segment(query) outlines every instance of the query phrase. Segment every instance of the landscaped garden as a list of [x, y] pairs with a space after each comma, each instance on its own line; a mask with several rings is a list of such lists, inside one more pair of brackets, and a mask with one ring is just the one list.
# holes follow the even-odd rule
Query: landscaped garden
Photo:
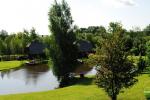
[[[42, 33], [37, 32], [34, 27], [25, 29], [29, 23], [24, 22], [22, 27], [23, 31], [12, 32], [8, 32], [4, 30], [0, 30], [0, 100], [150, 100], [150, 24], [145, 27], [135, 27], [131, 28], [124, 27], [121, 22], [110, 22], [107, 27], [99, 24], [96, 24], [99, 26], [94, 26], [90, 23], [89, 27], [88, 21], [94, 23], [105, 19], [95, 19], [99, 14], [98, 12], [104, 16], [108, 15], [113, 21], [112, 15], [117, 17], [123, 18], [122, 13], [125, 9], [128, 16], [129, 14], [134, 15], [133, 13], [143, 10], [133, 11], [136, 9], [127, 8], [126, 6], [132, 7], [136, 5], [133, 0], [106, 0], [103, 2], [104, 0], [100, 0], [100, 6], [103, 8], [103, 3], [112, 3], [114, 6], [118, 5], [124, 7], [123, 9], [119, 9], [106, 7], [104, 10], [105, 12], [96, 9], [92, 11], [92, 10], [97, 4], [91, 7], [93, 1], [91, 2], [87, 1], [83, 3], [80, 1], [81, 6], [84, 8], [85, 3], [89, 3], [87, 10], [86, 6], [84, 11], [80, 8], [75, 10], [75, 6], [73, 11], [69, 6], [70, 3], [77, 0], [69, 1], [69, 5], [65, 0], [53, 0], [53, 2], [50, 6], [43, 9], [42, 3], [46, 1], [35, 1], [33, 6], [31, 2], [27, 0], [23, 0], [28, 2], [29, 8], [32, 12], [31, 16], [26, 15], [22, 15], [27, 10], [22, 10], [20, 16], [17, 16], [18, 13], [12, 12], [13, 16], [6, 16], [6, 18], [17, 18], [17, 21], [22, 21], [18, 18], [23, 18], [23, 20], [32, 18], [31, 23], [36, 22], [36, 23], [31, 25], [39, 26], [42, 28]], [[49, 35], [44, 35], [44, 26], [40, 23], [43, 26], [38, 25], [39, 19], [35, 21], [33, 20], [32, 15], [36, 15], [35, 11], [32, 11], [37, 2], [41, 4], [35, 9], [39, 12], [42, 11], [42, 12], [46, 11], [47, 21], [47, 25], [49, 29]], [[83, 28], [75, 25], [71, 12], [75, 11], [77, 11], [79, 16], [82, 20], [77, 19], [79, 22], [83, 20]], [[126, 20], [128, 17], [125, 18], [126, 22], [137, 22], [135, 21], [129, 21], [138, 18], [136, 14], [135, 18], [132, 15], [130, 20]], [[18, 10], [23, 8], [25, 3], [17, 2], [20, 8]], [[7, 28], [7, 22], [5, 27], [1, 24], [0, 28]], [[12, 22], [9, 20], [14, 27], [17, 22]], [[84, 13], [88, 12], [88, 16], [84, 16]], [[139, 16], [144, 14], [146, 12], [142, 12]], [[147, 4], [144, 0], [142, 4]], [[12, 10], [15, 6], [10, 3], [11, 5], [5, 7], [13, 5]], [[143, 5], [144, 10], [147, 5]], [[30, 3], [31, 3], [32, 7], [30, 9]], [[40, 7], [40, 11], [36, 9]], [[93, 12], [97, 12], [95, 16]], [[36, 20], [40, 16], [36, 16]], [[40, 15], [44, 16], [44, 13]], [[105, 15], [106, 11], [108, 14]], [[12, 29], [15, 28], [11, 26]]]
[[[42, 92], [32, 93], [18, 94], [12, 95], [8, 95], [0, 96], [0, 100], [42, 100], [40, 99], [49, 100], [110, 100], [110, 99], [107, 95], [103, 89], [99, 89], [95, 84], [94, 86], [93, 80], [93, 76], [89, 76], [84, 79], [79, 81], [78, 82], [78, 83], [74, 85], [67, 87], [54, 90]], [[138, 79], [139, 81], [132, 87], [128, 89], [124, 89], [126, 90], [124, 92], [119, 94], [118, 99], [119, 100], [145, 100], [144, 91], [146, 89], [150, 87], [150, 82], [149, 78], [150, 78], [149, 74], [143, 74], [138, 77]]]

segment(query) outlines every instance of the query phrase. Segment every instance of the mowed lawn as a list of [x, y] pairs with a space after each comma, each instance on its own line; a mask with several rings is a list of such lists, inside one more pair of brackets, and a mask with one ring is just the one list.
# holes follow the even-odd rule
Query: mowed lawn
[[1, 62], [0, 63], [0, 70], [2, 70], [14, 68], [19, 67], [23, 64], [24, 64], [24, 61], [3, 61]]
[[[44, 92], [30, 93], [22, 94], [8, 95], [0, 96], [0, 100], [110, 100], [110, 99], [104, 91], [103, 89], [97, 88], [97, 86], [93, 84], [93, 78], [89, 77], [87, 79], [81, 80], [75, 85], [64, 88], [48, 91]], [[143, 74], [139, 76], [138, 75], [138, 80], [139, 80], [134, 86], [128, 89], [125, 89], [124, 93], [120, 93], [119, 97], [118, 95], [118, 100], [144, 100], [146, 99], [144, 95], [144, 91], [145, 89], [150, 87], [150, 79], [149, 74]]]

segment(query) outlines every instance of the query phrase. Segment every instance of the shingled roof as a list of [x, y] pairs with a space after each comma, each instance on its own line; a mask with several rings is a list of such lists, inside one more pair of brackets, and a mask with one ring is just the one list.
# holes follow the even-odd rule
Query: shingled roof
[[91, 42], [84, 40], [80, 40], [76, 42], [79, 52], [91, 52], [93, 48], [93, 44], [92, 46]]
[[29, 55], [30, 54], [35, 54], [36, 55], [44, 53], [45, 46], [44, 45], [44, 44], [36, 40], [34, 41], [33, 41], [29, 44], [27, 46]]

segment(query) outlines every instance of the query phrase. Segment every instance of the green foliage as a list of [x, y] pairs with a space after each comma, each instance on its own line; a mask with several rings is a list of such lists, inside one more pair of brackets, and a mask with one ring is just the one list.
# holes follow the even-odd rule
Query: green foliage
[[35, 40], [39, 37], [38, 36], [36, 32], [35, 28], [33, 28], [30, 30], [30, 34], [31, 40]]
[[61, 80], [65, 79], [64, 80], [69, 78], [69, 74], [74, 71], [75, 67], [76, 69], [77, 59], [77, 49], [74, 43], [76, 40], [75, 33], [74, 35], [73, 28], [73, 24], [72, 26], [73, 21], [71, 16], [70, 9], [67, 3], [63, 0], [61, 4], [57, 3], [57, 1], [56, 0], [50, 9], [49, 14], [49, 19], [50, 23], [49, 27], [51, 31], [52, 34], [51, 39], [51, 46], [50, 51], [51, 59], [53, 62], [53, 68], [54, 74], [59, 78], [57, 79]]
[[146, 61], [148, 61], [148, 65], [150, 65], [150, 41], [147, 41], [146, 46], [146, 52], [148, 60]]
[[131, 37], [129, 37], [131, 36], [126, 34], [128, 33], [126, 33], [123, 39], [124, 40], [125, 50], [126, 51], [131, 51], [132, 48], [133, 50], [133, 41]]
[[0, 39], [5, 40], [5, 39], [8, 35], [8, 32], [4, 30], [1, 30], [0, 33]]
[[109, 23], [109, 27], [108, 31], [109, 33], [113, 33], [121, 31], [123, 31], [122, 28], [122, 27], [121, 23], [117, 22], [111, 22]]
[[47, 59], [49, 59], [50, 55], [50, 50], [47, 48], [45, 48], [44, 51], [45, 54]]
[[142, 71], [146, 68], [147, 64], [146, 66], [146, 60], [144, 58], [143, 59], [141, 55], [139, 58], [138, 67], [138, 71], [140, 72], [144, 72]]
[[24, 54], [22, 55], [26, 54], [25, 48], [26, 48], [28, 44], [30, 44], [33, 40], [37, 40], [44, 43], [48, 50], [50, 47], [49, 36], [45, 37], [41, 36], [38, 35], [35, 29], [36, 28], [32, 28], [30, 31], [26, 30], [22, 31], [24, 32], [19, 32], [8, 35], [9, 34], [5, 31], [4, 30], [0, 31], [0, 55], [9, 55], [20, 54]]
[[105, 33], [106, 35], [106, 31], [105, 27], [101, 26], [90, 26], [87, 28], [77, 28], [76, 31], [76, 36], [78, 40], [87, 40], [91, 42], [94, 48], [95, 46], [96, 48], [96, 46], [98, 43], [100, 36], [102, 37]]
[[150, 41], [147, 41], [146, 46], [146, 53], [149, 60], [150, 60]]
[[146, 100], [149, 100], [150, 98], [150, 88], [148, 87], [144, 90], [144, 94], [146, 98]]
[[128, 32], [128, 34], [130, 37], [132, 44], [131, 53], [136, 56], [142, 55], [140, 56], [145, 56], [146, 52], [146, 44], [145, 46], [146, 42], [146, 41], [144, 33], [141, 31], [132, 31]]
[[[136, 76], [136, 70], [137, 70], [134, 65], [133, 62], [128, 59], [129, 54], [126, 50], [126, 46], [124, 44], [124, 34], [125, 34], [123, 30], [121, 30], [121, 28], [113, 24], [112, 27], [110, 24], [110, 30], [111, 34], [110, 34], [101, 41], [103, 45], [97, 47], [96, 56], [93, 58], [95, 58], [94, 62], [96, 66], [97, 65], [96, 84], [100, 87], [104, 88], [105, 90], [112, 99], [112, 100], [116, 100], [117, 98], [117, 96], [122, 88], [127, 88], [133, 85], [136, 81], [137, 80], [133, 77]], [[113, 33], [114, 32], [116, 33]]]
[[0, 39], [0, 55], [3, 55], [4, 50], [3, 52], [4, 48], [5, 49], [4, 45], [3, 40]]
[[143, 31], [144, 31], [144, 33], [148, 36], [150, 36], [150, 23], [149, 25], [145, 27]]

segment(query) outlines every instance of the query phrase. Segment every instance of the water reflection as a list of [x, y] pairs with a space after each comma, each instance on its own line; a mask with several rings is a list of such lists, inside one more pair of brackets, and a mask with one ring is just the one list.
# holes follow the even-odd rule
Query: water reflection
[[37, 65], [35, 66], [25, 66], [22, 68], [18, 69], [14, 69], [2, 71], [0, 73], [1, 78], [0, 79], [0, 94], [8, 94], [17, 93], [32, 92], [36, 91], [51, 90], [57, 88], [59, 86], [59, 82], [58, 82], [56, 77], [54, 76], [52, 72], [47, 65]]
[[[8, 94], [23, 93], [30, 92], [41, 91], [52, 90], [59, 87], [60, 86], [65, 83], [61, 82], [60, 84], [57, 80], [57, 79], [53, 74], [52, 70], [50, 69], [48, 65], [44, 64], [43, 65], [29, 66], [25, 66], [20, 68], [8, 70], [0, 71], [0, 95]], [[94, 75], [96, 73], [95, 69], [94, 69], [87, 73], [89, 75]]]

